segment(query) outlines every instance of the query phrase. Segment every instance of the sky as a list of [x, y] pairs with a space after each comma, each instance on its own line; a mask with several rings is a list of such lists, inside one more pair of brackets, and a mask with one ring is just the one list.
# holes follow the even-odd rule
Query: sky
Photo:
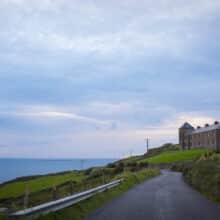
[[146, 151], [145, 138], [150, 137], [150, 148], [156, 147], [168, 142], [178, 143], [178, 129], [186, 120], [195, 126], [220, 120], [220, 61], [220, 0], [141, 0], [42, 0], [0, 0], [0, 157], [39, 158], [121, 158], [129, 155], [140, 154]]

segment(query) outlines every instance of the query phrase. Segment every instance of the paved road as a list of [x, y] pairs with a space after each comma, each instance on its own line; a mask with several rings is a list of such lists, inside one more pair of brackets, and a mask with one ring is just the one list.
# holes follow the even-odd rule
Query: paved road
[[220, 220], [220, 206], [211, 202], [187, 185], [183, 180], [180, 173], [165, 171], [164, 170], [162, 175], [153, 179], [144, 182], [103, 207], [97, 210], [84, 220]]

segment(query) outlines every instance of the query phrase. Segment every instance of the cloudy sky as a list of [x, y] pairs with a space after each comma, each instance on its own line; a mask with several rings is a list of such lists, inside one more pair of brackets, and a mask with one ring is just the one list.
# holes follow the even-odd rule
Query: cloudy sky
[[101, 157], [110, 158], [122, 157], [131, 153], [136, 154], [145, 152], [145, 137], [150, 137], [151, 148], [167, 142], [177, 142], [177, 128], [185, 121], [191, 122], [194, 126], [220, 119], [220, 40], [220, 1], [216, 0], [107, 0], [0, 0], [0, 157], [63, 158], [97, 158]]

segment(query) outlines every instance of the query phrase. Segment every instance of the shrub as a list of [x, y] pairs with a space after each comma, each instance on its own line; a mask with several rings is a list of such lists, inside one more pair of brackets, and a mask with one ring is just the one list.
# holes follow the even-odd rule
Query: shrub
[[140, 168], [136, 166], [132, 167], [130, 169], [131, 172], [138, 172], [136, 171], [140, 170]]
[[116, 175], [123, 172], [124, 171], [124, 167], [118, 166], [115, 168], [114, 169], [113, 174]]
[[123, 168], [124, 167], [124, 163], [123, 162], [119, 162], [117, 165], [117, 167], [122, 167]]
[[115, 168], [116, 166], [116, 164], [115, 163], [111, 163], [107, 165], [107, 168]]
[[102, 176], [103, 174], [102, 170], [100, 169], [94, 169], [90, 172], [89, 177], [89, 179], [97, 178]]
[[195, 163], [190, 167], [185, 168], [183, 172], [183, 174], [187, 181], [197, 189], [209, 197], [209, 198], [220, 202], [220, 174], [219, 176], [220, 170], [220, 159], [217, 159], [217, 156], [214, 161], [212, 158], [205, 160], [201, 160]]
[[84, 171], [85, 176], [86, 175], [90, 175], [91, 171], [92, 173], [93, 168], [90, 168]]
[[147, 168], [149, 164], [148, 162], [140, 162], [139, 165], [140, 168]]
[[131, 167], [136, 167], [137, 166], [137, 162], [133, 161], [134, 162], [128, 162], [126, 165], [126, 166]]

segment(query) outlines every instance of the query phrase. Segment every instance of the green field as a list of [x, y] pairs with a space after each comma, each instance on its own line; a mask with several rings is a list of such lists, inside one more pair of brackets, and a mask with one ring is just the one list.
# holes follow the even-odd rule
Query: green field
[[69, 172], [64, 174], [54, 175], [50, 175], [42, 177], [41, 177], [27, 181], [20, 181], [11, 183], [1, 186], [0, 187], [0, 199], [7, 198], [16, 197], [24, 194], [27, 184], [31, 193], [39, 191], [53, 187], [69, 181], [73, 181], [78, 182], [82, 180], [85, 176], [82, 172], [72, 171], [74, 172]]
[[167, 164], [177, 162], [190, 161], [194, 160], [198, 158], [203, 154], [211, 150], [203, 149], [194, 149], [192, 150], [178, 151], [172, 152], [168, 152], [160, 154], [160, 155], [145, 159], [140, 161], [141, 162], [147, 162], [151, 164]]

